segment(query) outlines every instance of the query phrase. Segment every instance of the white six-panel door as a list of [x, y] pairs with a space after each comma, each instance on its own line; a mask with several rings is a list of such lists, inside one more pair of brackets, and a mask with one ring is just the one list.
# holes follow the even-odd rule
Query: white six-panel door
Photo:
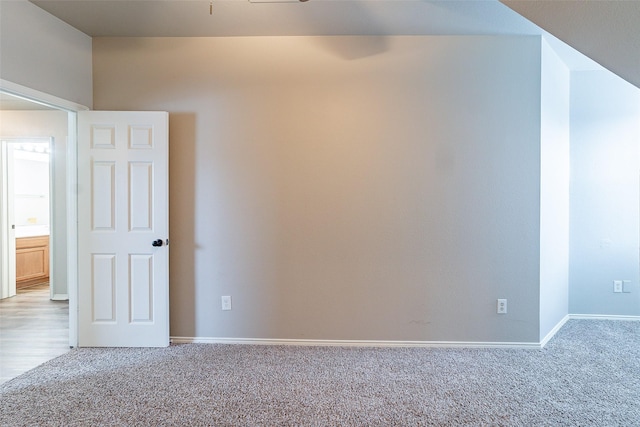
[[85, 111], [78, 114], [78, 345], [82, 347], [160, 347], [169, 345], [168, 245], [168, 114], [164, 112], [119, 112]]

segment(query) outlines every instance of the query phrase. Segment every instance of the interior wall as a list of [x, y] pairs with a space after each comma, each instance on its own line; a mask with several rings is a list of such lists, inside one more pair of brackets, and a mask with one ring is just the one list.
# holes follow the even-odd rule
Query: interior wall
[[[165, 110], [170, 112], [171, 336], [196, 337], [516, 342], [538, 342], [540, 263], [540, 37], [414, 37], [112, 38], [94, 38], [94, 107], [103, 110]], [[496, 298], [509, 298], [509, 315], [496, 315]], [[221, 295], [232, 295], [233, 310], [220, 311]]]
[[[639, 153], [640, 139], [640, 90], [608, 71], [573, 71], [572, 75], [571, 100], [571, 210], [570, 249], [570, 294], [569, 309], [572, 314], [640, 315], [639, 256], [640, 189], [639, 185], [640, 169]], [[613, 293], [613, 280], [629, 280], [628, 293]]]
[[569, 250], [570, 133], [570, 71], [544, 39], [542, 41], [541, 112], [541, 192], [540, 227], [540, 340], [544, 339], [568, 314]]
[[54, 137], [54, 150], [52, 154], [52, 164], [54, 168], [55, 208], [51, 230], [55, 233], [52, 243], [53, 259], [54, 265], [52, 281], [54, 285], [54, 294], [57, 299], [68, 299], [67, 276], [67, 249], [66, 240], [67, 230], [66, 223], [67, 219], [66, 202], [66, 157], [68, 128], [67, 123], [67, 113], [62, 111], [0, 111], [0, 137], [7, 138], [31, 138], [42, 137], [46, 138]]
[[0, 78], [4, 80], [62, 98], [88, 107], [92, 107], [92, 51], [91, 38], [31, 3], [25, 0], [0, 1]]

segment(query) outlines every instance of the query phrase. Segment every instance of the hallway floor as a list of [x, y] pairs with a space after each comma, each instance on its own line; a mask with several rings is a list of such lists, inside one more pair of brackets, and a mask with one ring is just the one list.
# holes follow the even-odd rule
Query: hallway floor
[[0, 301], [0, 383], [5, 382], [45, 362], [69, 351], [69, 316], [68, 301], [50, 301], [49, 296], [49, 283], [46, 283], [19, 290], [17, 295]]

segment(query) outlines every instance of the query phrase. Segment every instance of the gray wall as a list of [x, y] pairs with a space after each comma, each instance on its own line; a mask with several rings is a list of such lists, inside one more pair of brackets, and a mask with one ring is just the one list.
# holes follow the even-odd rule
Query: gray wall
[[540, 340], [543, 340], [568, 313], [569, 249], [569, 192], [570, 158], [570, 71], [544, 40], [542, 46], [541, 113], [541, 199], [540, 222]]
[[[539, 341], [540, 225], [540, 96], [541, 45], [539, 37], [280, 37], [258, 38], [94, 38], [94, 104], [96, 109], [170, 111], [171, 327], [172, 336], [337, 339], [501, 341]], [[509, 298], [509, 315], [496, 315], [496, 298]], [[220, 311], [220, 295], [233, 296], [233, 311]]]
[[27, 1], [0, 1], [0, 78], [4, 80], [62, 98], [88, 107], [92, 107], [92, 45], [91, 38]]
[[[570, 313], [580, 314], [640, 315], [639, 259], [639, 177], [640, 167], [639, 156], [640, 134], [640, 90], [607, 71], [572, 72], [571, 101], [572, 105], [571, 122], [571, 180]], [[613, 293], [613, 280], [631, 280], [631, 293]]]

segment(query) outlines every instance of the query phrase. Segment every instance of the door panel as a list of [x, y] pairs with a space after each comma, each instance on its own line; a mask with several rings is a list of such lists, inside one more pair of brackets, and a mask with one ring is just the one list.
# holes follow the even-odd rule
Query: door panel
[[108, 112], [91, 111], [78, 113], [78, 166], [79, 328], [79, 346], [160, 347], [169, 345], [168, 247], [152, 245], [156, 241], [165, 242], [168, 237], [168, 114], [163, 112]]

